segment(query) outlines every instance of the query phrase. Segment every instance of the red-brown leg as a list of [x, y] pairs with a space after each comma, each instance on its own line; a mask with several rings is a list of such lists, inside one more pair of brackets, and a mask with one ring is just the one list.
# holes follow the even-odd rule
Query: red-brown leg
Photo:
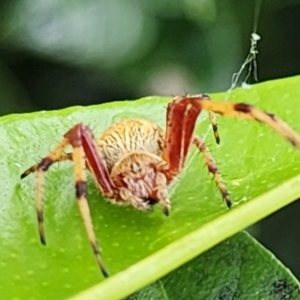
[[201, 153], [202, 153], [203, 158], [207, 167], [209, 171], [213, 176], [215, 182], [222, 196], [226, 203], [229, 208], [232, 206], [232, 202], [229, 195], [228, 191], [220, 173], [219, 172], [215, 161], [209, 151], [209, 150], [205, 144], [199, 137], [195, 136], [194, 135], [193, 142]]
[[87, 164], [92, 174], [97, 185], [105, 197], [112, 198], [115, 196], [115, 187], [110, 178], [105, 161], [97, 147], [96, 142], [90, 129], [82, 124], [78, 124], [66, 133], [64, 138], [60, 144], [35, 167], [29, 169], [23, 173], [22, 178], [26, 176], [31, 172], [37, 170], [37, 215], [39, 226], [39, 230], [41, 242], [44, 244], [46, 243], [43, 226], [42, 196], [43, 178], [43, 173], [55, 162], [59, 161], [64, 156], [63, 152], [68, 145], [73, 146], [72, 160], [74, 161], [75, 173], [75, 178], [76, 196], [81, 214], [83, 219], [87, 234], [97, 261], [104, 276], [107, 277], [108, 273], [103, 263], [97, 243], [94, 231], [86, 197], [86, 177], [85, 173], [86, 165]]
[[170, 180], [178, 174], [181, 170], [184, 164], [187, 153], [192, 141], [192, 138], [195, 125], [198, 116], [201, 111], [198, 108], [191, 105], [187, 105], [186, 101], [177, 102], [173, 101], [168, 105], [167, 112], [167, 121], [165, 141], [162, 158], [167, 162], [169, 168], [169, 172]]
[[207, 95], [195, 95], [194, 96], [184, 97], [179, 97], [174, 100], [178, 105], [182, 102], [187, 106], [190, 104], [199, 110], [205, 110], [209, 111], [225, 116], [234, 117], [251, 120], [259, 121], [265, 123], [277, 132], [296, 148], [300, 151], [300, 135], [296, 132], [287, 124], [282, 120], [274, 115], [270, 113], [262, 111], [255, 107], [251, 105], [243, 103], [218, 102], [210, 101]]
[[[183, 167], [187, 153], [192, 142], [194, 143], [202, 154], [206, 165], [208, 169], [213, 175], [216, 183], [228, 207], [231, 207], [231, 201], [229, 194], [218, 170], [215, 162], [204, 142], [198, 137], [193, 136], [194, 129], [197, 118], [201, 111], [199, 108], [192, 105], [186, 101], [177, 101], [175, 100], [169, 104], [167, 112], [167, 123], [165, 143], [163, 153], [163, 158], [167, 161], [169, 168], [168, 174], [170, 180], [178, 174]], [[216, 141], [219, 142], [216, 124], [213, 118], [213, 114], [210, 114], [210, 119], [214, 127]]]
[[168, 180], [170, 180], [179, 173], [183, 166], [189, 148], [193, 139], [193, 132], [197, 118], [203, 109], [208, 111], [226, 116], [236, 117], [251, 120], [259, 121], [265, 123], [275, 130], [296, 148], [300, 151], [300, 135], [292, 129], [283, 121], [272, 114], [260, 110], [250, 105], [242, 103], [216, 102], [211, 101], [208, 95], [197, 95], [193, 96], [176, 97], [168, 106], [167, 113], [167, 124], [165, 142], [163, 153], [163, 158], [168, 164], [169, 168], [168, 172], [169, 176]]
[[236, 117], [250, 120], [254, 120], [262, 122], [268, 125], [276, 131], [288, 141], [296, 148], [300, 150], [300, 135], [297, 133], [283, 121], [272, 114], [262, 111], [251, 105], [240, 103], [218, 102], [214, 102], [206, 95], [197, 95], [193, 96], [177, 97], [168, 105], [167, 116], [167, 124], [165, 142], [163, 153], [163, 157], [169, 166], [170, 177], [174, 177], [182, 169], [188, 150], [190, 146], [196, 121], [198, 116], [203, 109], [212, 112], [226, 116]]
[[[167, 122], [164, 148], [163, 151], [163, 159], [168, 163], [169, 167], [170, 176], [173, 177], [177, 175], [183, 167], [190, 146], [192, 142], [193, 134], [197, 118], [201, 112], [201, 108], [198, 107], [189, 102], [189, 96], [185, 97], [179, 97], [170, 102], [167, 109]], [[215, 139], [218, 144], [220, 141], [216, 121], [213, 112], [209, 112], [209, 117], [213, 128]], [[204, 95], [202, 96], [210, 101], [208, 96]]]
[[85, 156], [84, 158], [86, 162], [89, 169], [90, 170], [97, 185], [102, 194], [107, 198], [114, 198], [115, 194], [115, 187], [110, 177], [106, 164], [105, 160], [103, 156], [99, 150], [97, 143], [90, 128], [82, 124], [77, 124], [64, 135], [69, 141], [73, 148], [81, 146], [83, 147]]

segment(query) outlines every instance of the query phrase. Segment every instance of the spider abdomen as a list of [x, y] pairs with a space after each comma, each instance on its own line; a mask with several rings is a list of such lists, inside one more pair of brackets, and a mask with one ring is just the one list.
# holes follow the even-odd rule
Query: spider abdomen
[[139, 151], [161, 156], [164, 142], [164, 131], [157, 125], [151, 121], [138, 119], [126, 119], [119, 122], [115, 123], [104, 132], [98, 141], [99, 148], [103, 155], [109, 171], [111, 171], [114, 165], [128, 153]]

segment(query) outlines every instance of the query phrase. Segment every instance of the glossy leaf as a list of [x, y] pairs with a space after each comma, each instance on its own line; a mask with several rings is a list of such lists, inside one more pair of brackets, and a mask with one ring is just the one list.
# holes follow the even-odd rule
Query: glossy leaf
[[219, 299], [262, 299], [269, 300], [292, 299], [300, 299], [300, 291], [298, 282], [284, 266], [268, 251], [246, 233], [240, 233], [229, 239], [159, 280], [150, 286], [142, 290], [127, 298], [127, 300], [166, 299], [188, 299], [192, 300]]
[[[202, 113], [197, 126], [197, 133], [206, 139], [225, 179], [235, 204], [235, 209], [228, 211], [205, 168], [201, 156], [192, 150], [186, 168], [171, 188], [172, 213], [167, 219], [156, 206], [153, 213], [144, 213], [133, 209], [112, 205], [103, 199], [90, 178], [88, 183], [89, 193], [88, 197], [96, 232], [100, 242], [105, 263], [113, 276], [140, 261], [147, 263], [146, 259], [155, 259], [155, 255], [172, 247], [174, 241], [183, 247], [171, 252], [166, 252], [173, 265], [155, 264], [155, 268], [133, 269], [140, 275], [134, 281], [127, 279], [124, 286], [127, 270], [104, 282], [102, 295], [106, 295], [105, 287], [118, 286], [118, 294], [107, 295], [105, 299], [124, 297], [177, 267], [172, 261], [179, 255], [181, 264], [242, 229], [299, 197], [300, 191], [299, 179], [294, 178], [300, 171], [300, 154], [279, 136], [262, 124], [218, 117], [222, 145], [216, 146], [207, 119], [207, 113]], [[2, 192], [0, 227], [0, 239], [1, 273], [7, 275], [0, 277], [0, 289], [2, 297], [11, 297], [60, 299], [73, 295], [103, 280], [94, 260], [75, 201], [72, 163], [63, 163], [52, 167], [46, 175], [44, 199], [45, 223], [48, 244], [45, 248], [38, 241], [35, 211], [35, 176], [30, 176], [21, 182], [19, 176], [27, 168], [46, 155], [72, 125], [82, 121], [91, 126], [96, 136], [114, 122], [123, 118], [147, 118], [165, 127], [165, 109], [170, 98], [149, 97], [133, 102], [120, 102], [88, 107], [74, 107], [58, 111], [6, 116], [0, 119], [1, 168], [0, 181]], [[298, 112], [298, 99], [300, 95], [300, 77], [274, 81], [254, 86], [249, 89], [239, 89], [230, 94], [213, 95], [214, 99], [252, 103], [281, 117], [299, 131]], [[198, 231], [201, 236], [201, 247], [194, 247], [192, 253], [184, 241]], [[292, 180], [272, 193], [272, 189], [288, 179]], [[267, 191], [271, 191], [267, 196], [261, 195]], [[110, 292], [117, 291], [110, 288]]]

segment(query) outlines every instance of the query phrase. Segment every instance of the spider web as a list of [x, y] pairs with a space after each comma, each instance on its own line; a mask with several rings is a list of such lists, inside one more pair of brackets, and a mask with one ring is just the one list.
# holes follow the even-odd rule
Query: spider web
[[256, 0], [255, 5], [254, 14], [253, 27], [253, 31], [250, 37], [250, 48], [248, 53], [244, 61], [241, 66], [237, 72], [233, 73], [232, 77], [231, 86], [228, 91], [229, 95], [240, 83], [243, 88], [249, 88], [248, 80], [253, 77], [254, 81], [258, 81], [257, 70], [258, 67], [257, 62], [257, 55], [259, 54], [258, 49], [258, 43], [261, 39], [261, 37], [258, 33], [258, 22], [261, 10], [262, 2], [264, 0]]
[[[253, 27], [253, 31], [250, 36], [250, 46], [249, 51], [244, 61], [237, 72], [233, 73], [230, 87], [227, 92], [228, 92], [228, 96], [226, 98], [227, 101], [230, 96], [231, 92], [237, 87], [241, 85], [242, 88], [250, 88], [248, 81], [253, 76], [254, 81], [258, 81], [257, 69], [258, 69], [257, 59], [258, 51], [258, 43], [261, 39], [261, 37], [258, 33], [258, 25], [259, 17], [261, 12], [261, 8], [263, 0], [256, 0], [255, 5], [254, 12]], [[175, 191], [180, 181], [185, 175], [186, 171], [197, 155], [201, 154], [196, 150], [194, 150], [191, 155], [188, 156], [184, 167], [181, 174], [174, 180], [169, 189], [170, 198]], [[208, 137], [211, 133], [211, 124], [209, 124], [206, 131], [201, 136], [202, 140], [206, 143]]]
[[240, 86], [243, 88], [248, 89], [252, 87], [249, 83], [249, 79], [253, 78], [256, 83], [258, 80], [258, 70], [257, 57], [259, 53], [258, 48], [258, 43], [261, 39], [261, 35], [258, 32], [258, 25], [259, 19], [261, 12], [261, 8], [263, 0], [256, 0], [255, 3], [253, 21], [253, 30], [250, 36], [250, 47], [247, 55], [237, 72], [233, 73], [230, 87], [227, 92], [227, 97], [225, 97], [225, 101], [229, 99], [232, 91], [236, 88]]
[[[249, 85], [248, 80], [253, 76], [254, 81], [258, 81], [257, 71], [258, 67], [257, 63], [258, 47], [258, 43], [261, 39], [261, 37], [258, 33], [258, 25], [259, 17], [261, 12], [262, 0], [256, 0], [255, 3], [253, 25], [253, 31], [250, 36], [250, 46], [249, 51], [244, 61], [241, 66], [237, 72], [233, 73], [230, 87], [228, 90], [228, 96], [224, 99], [227, 100], [230, 96], [231, 92], [240, 85], [244, 88], [250, 88], [250, 83]], [[185, 175], [188, 168], [195, 158], [197, 156], [200, 154], [198, 150], [194, 150], [191, 155], [187, 157], [185, 165], [180, 175], [174, 179], [169, 188], [169, 196], [172, 197], [178, 185]], [[211, 133], [211, 123], [207, 127], [206, 131], [202, 134], [201, 139], [206, 143], [208, 137]]]

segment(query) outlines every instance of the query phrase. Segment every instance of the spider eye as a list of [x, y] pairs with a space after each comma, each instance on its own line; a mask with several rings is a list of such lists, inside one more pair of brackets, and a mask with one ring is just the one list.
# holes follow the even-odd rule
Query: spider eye
[[141, 168], [140, 164], [137, 162], [132, 162], [130, 166], [132, 172], [136, 174], [136, 173], [140, 172]]

